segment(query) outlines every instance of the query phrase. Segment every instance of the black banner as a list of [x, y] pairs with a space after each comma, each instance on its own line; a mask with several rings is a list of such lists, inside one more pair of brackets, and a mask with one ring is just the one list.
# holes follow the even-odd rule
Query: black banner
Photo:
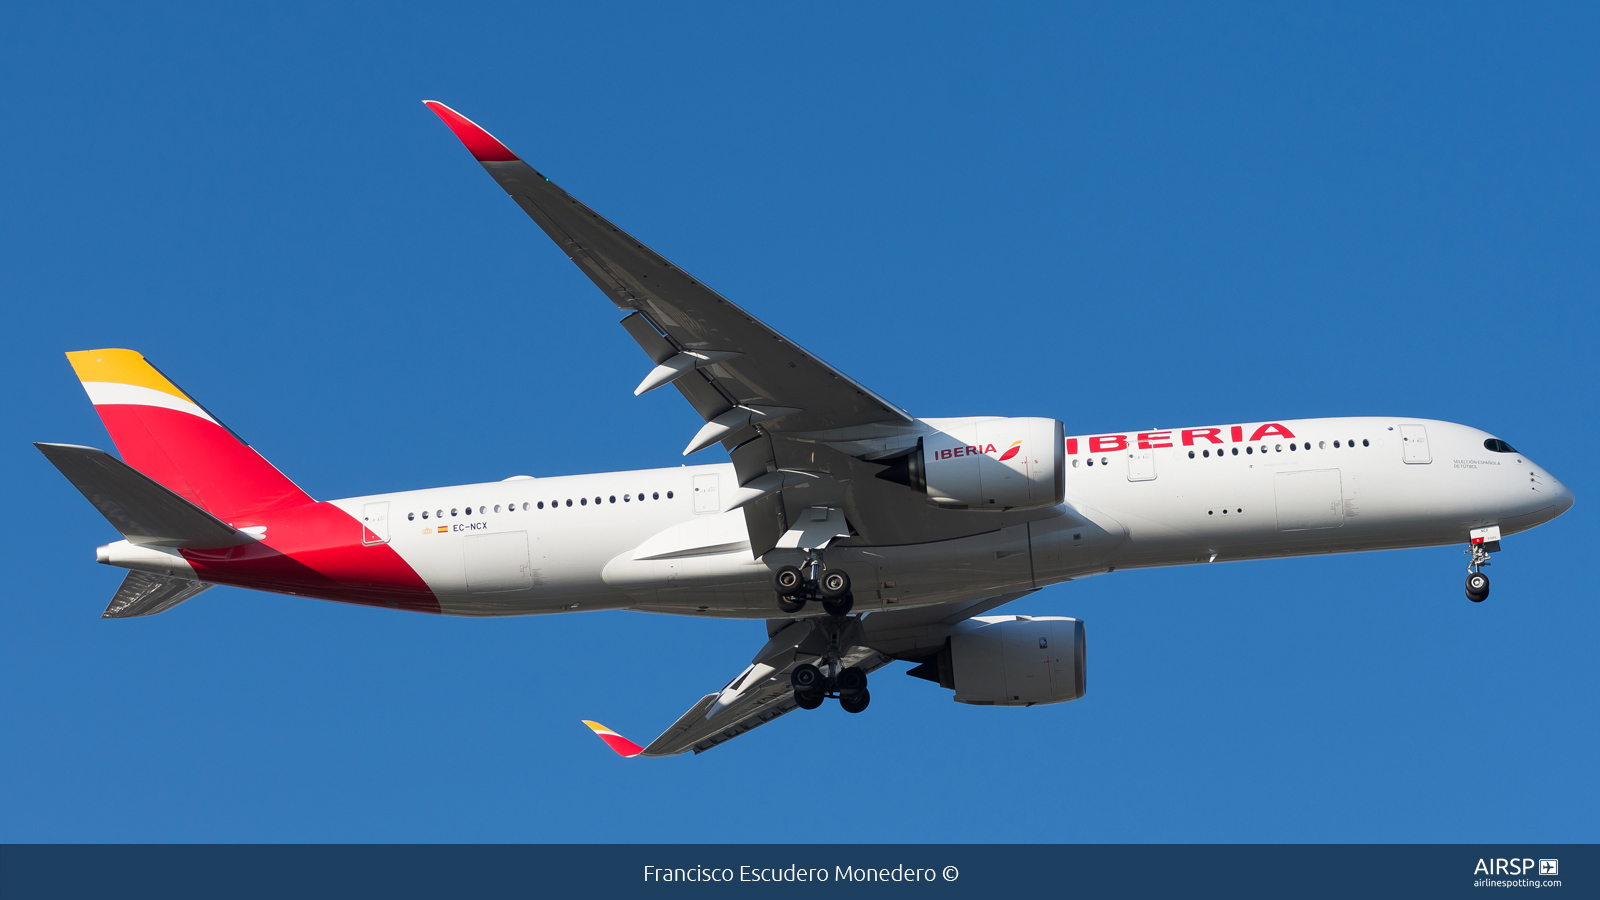
[[646, 897], [806, 896], [1047, 897], [1077, 896], [1396, 897], [1495, 896], [1495, 891], [1557, 891], [1556, 896], [1597, 896], [1600, 855], [1596, 845], [1485, 845], [586, 845], [518, 846], [81, 845], [69, 846], [11, 845], [0, 847], [0, 900], [77, 897], [243, 898], [545, 896]]

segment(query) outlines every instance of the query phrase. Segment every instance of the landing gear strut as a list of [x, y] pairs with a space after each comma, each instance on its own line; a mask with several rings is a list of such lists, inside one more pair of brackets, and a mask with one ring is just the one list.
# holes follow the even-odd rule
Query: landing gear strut
[[824, 569], [821, 551], [809, 550], [802, 566], [782, 566], [774, 574], [773, 584], [779, 609], [788, 614], [798, 613], [809, 600], [820, 600], [826, 613], [837, 618], [847, 615], [853, 607], [853, 597], [849, 575], [841, 569]]

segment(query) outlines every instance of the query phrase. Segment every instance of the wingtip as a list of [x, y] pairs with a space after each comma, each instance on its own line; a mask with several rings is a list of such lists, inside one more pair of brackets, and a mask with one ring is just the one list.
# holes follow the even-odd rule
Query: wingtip
[[421, 101], [444, 122], [479, 162], [500, 162], [519, 161], [518, 157], [503, 144], [471, 120], [439, 101], [425, 100]]
[[599, 723], [589, 720], [581, 720], [588, 727], [617, 754], [625, 758], [630, 758], [640, 755], [644, 749]]

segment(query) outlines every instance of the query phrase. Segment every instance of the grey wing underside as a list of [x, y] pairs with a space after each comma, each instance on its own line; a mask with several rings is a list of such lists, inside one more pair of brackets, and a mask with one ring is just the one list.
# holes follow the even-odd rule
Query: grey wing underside
[[[859, 534], [872, 543], [907, 543], [971, 532], [972, 524], [947, 518], [930, 532], [923, 497], [872, 477], [884, 467], [857, 458], [915, 431], [919, 424], [906, 412], [812, 354], [710, 288], [560, 188], [473, 123], [442, 104], [428, 103], [474, 153], [488, 173], [625, 316], [621, 323], [658, 367], [653, 375], [678, 366], [672, 383], [707, 424], [689, 448], [720, 442], [728, 450], [742, 489], [759, 480], [771, 492], [743, 503], [755, 557], [767, 553], [807, 506], [842, 507]], [[864, 441], [862, 454], [847, 455], [822, 444], [821, 440]], [[780, 473], [807, 472], [791, 479]]]
[[[817, 661], [824, 645], [814, 620], [795, 620], [781, 626], [748, 667], [719, 692], [707, 694], [643, 750], [642, 756], [669, 756], [691, 751], [699, 753], [740, 736], [797, 708], [788, 675], [797, 664]], [[841, 662], [846, 666], [857, 666], [871, 673], [894, 659], [862, 645], [852, 644], [844, 648]]]
[[[670, 756], [692, 751], [698, 754], [772, 721], [797, 708], [788, 675], [799, 663], [817, 663], [825, 645], [815, 619], [770, 621], [771, 639], [755, 656], [750, 665], [719, 692], [707, 694], [643, 750], [642, 756]], [[860, 667], [869, 674], [897, 659], [942, 647], [948, 627], [1034, 592], [1029, 589], [975, 601], [872, 614], [850, 625], [843, 634], [841, 665]]]
[[[705, 695], [676, 722], [644, 749], [642, 756], [670, 756], [692, 751], [698, 754], [750, 731], [798, 708], [789, 681], [788, 668], [775, 672], [758, 672], [755, 663], [720, 692]], [[852, 647], [843, 657], [843, 664], [857, 666], [870, 673], [894, 660], [865, 647]], [[708, 713], [721, 696], [734, 690], [739, 694], [732, 704], [708, 717]], [[741, 679], [749, 679], [751, 683], [741, 684]]]

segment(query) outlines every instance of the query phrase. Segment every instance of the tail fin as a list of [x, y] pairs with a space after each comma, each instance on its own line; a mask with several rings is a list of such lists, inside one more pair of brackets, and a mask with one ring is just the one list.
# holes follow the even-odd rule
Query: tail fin
[[304, 492], [136, 352], [125, 348], [67, 352], [68, 358], [124, 460], [160, 484], [225, 521], [314, 501]]

